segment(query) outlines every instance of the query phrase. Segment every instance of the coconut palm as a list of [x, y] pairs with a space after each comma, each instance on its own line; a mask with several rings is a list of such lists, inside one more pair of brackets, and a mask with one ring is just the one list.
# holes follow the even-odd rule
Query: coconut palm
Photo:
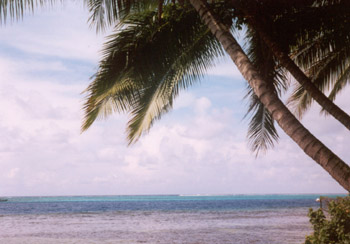
[[[307, 74], [312, 78], [312, 82], [331, 77], [338, 81], [329, 96], [332, 97], [335, 91], [340, 91], [346, 84], [347, 70], [339, 57], [349, 57], [346, 49], [350, 45], [344, 45], [350, 26], [346, 22], [349, 18], [348, 1], [316, 1], [312, 0], [302, 1], [249, 0], [245, 1], [231, 0], [235, 10], [235, 15], [240, 21], [248, 24], [248, 34], [247, 43], [249, 48], [247, 52], [249, 58], [266, 81], [272, 81], [278, 92], [283, 91], [288, 83], [285, 78], [285, 70], [282, 66], [289, 68], [295, 76], [299, 78], [299, 82], [307, 85], [299, 85], [293, 97], [289, 101], [289, 105], [294, 105], [297, 116], [300, 117], [302, 106], [310, 106], [313, 97], [303, 88], [306, 86], [311, 93], [315, 94], [321, 104], [334, 114], [344, 124], [349, 127], [349, 116], [317, 90], [319, 83], [315, 82], [315, 87], [311, 82], [287, 55], [290, 51], [295, 52], [299, 44], [298, 58], [302, 60], [297, 62], [300, 67], [304, 68], [308, 61], [313, 60], [312, 55], [316, 57], [325, 52], [319, 50], [320, 40], [314, 42], [312, 37], [309, 41], [306, 36], [318, 35], [322, 33], [328, 33], [327, 38], [323, 38], [322, 47], [331, 47], [334, 53], [335, 47], [333, 39], [337, 40], [338, 45], [343, 44], [338, 50], [337, 55], [328, 55], [328, 60], [332, 57], [332, 62], [318, 62], [313, 69], [319, 71], [312, 73], [307, 69]], [[259, 150], [266, 151], [267, 147], [272, 147], [274, 142], [278, 138], [271, 116], [256, 97], [252, 90], [248, 85], [248, 92], [246, 97], [250, 100], [248, 113], [252, 114], [248, 132], [249, 146], [259, 154]], [[326, 68], [330, 67], [334, 74], [330, 75], [326, 72], [321, 71], [321, 67]], [[268, 73], [276, 75], [269, 78], [263, 76]], [[343, 23], [344, 19], [345, 23], [334, 28], [335, 23]], [[308, 50], [309, 55], [304, 54]], [[325, 63], [329, 65], [320, 65]]]
[[311, 134], [290, 112], [280, 100], [273, 89], [270, 88], [268, 82], [264, 81], [234, 38], [229, 30], [214, 14], [203, 0], [189, 0], [199, 14], [204, 23], [208, 26], [212, 33], [216, 36], [240, 71], [243, 76], [248, 82], [257, 96], [280, 126], [304, 151], [308, 155], [318, 163], [341, 185], [347, 190], [350, 191], [350, 167], [335, 155], [324, 145]]
[[[249, 136], [251, 148], [258, 153], [261, 150], [265, 151], [273, 144], [273, 140], [277, 138], [277, 132], [275, 128], [271, 117], [268, 112], [255, 96], [255, 100], [251, 102], [249, 112], [255, 112], [249, 124]], [[134, 31], [135, 35], [129, 40], [126, 38], [121, 40], [122, 36], [136, 25], [139, 25], [143, 15], [139, 14], [135, 16], [129, 15], [129, 19], [122, 19], [117, 28], [123, 30], [110, 37], [111, 39], [116, 38], [115, 41], [120, 43], [112, 48], [108, 45], [105, 47], [105, 54], [112, 53], [116, 63], [121, 63], [116, 54], [120, 50], [126, 49], [123, 46], [135, 41], [139, 43], [145, 40], [137, 40], [137, 36], [143, 36], [140, 30]], [[186, 58], [195, 58], [189, 53], [198, 50], [204, 50], [209, 47], [201, 47], [202, 42], [193, 40], [207, 40], [212, 42], [212, 49], [220, 50], [221, 46], [205, 27], [203, 32], [192, 32], [186, 31], [187, 35], [191, 34], [192, 38], [188, 43], [189, 47], [178, 47], [174, 50], [169, 51], [175, 58], [182, 57], [184, 58], [183, 50], [186, 50], [187, 56]], [[119, 105], [113, 106], [100, 97], [98, 105], [94, 107], [93, 96], [90, 96], [85, 106], [86, 114], [86, 119], [83, 126], [83, 130], [87, 129], [99, 115], [102, 117], [106, 117], [110, 112], [117, 111], [124, 111], [131, 107], [124, 107]], [[156, 47], [158, 48], [166, 48], [160, 43], [170, 43], [179, 38], [176, 31], [169, 32], [170, 27], [173, 28], [171, 24], [164, 25], [159, 28], [159, 22], [154, 22], [154, 30], [158, 33], [156, 37], [160, 38]], [[185, 17], [183, 13], [181, 13], [182, 19], [176, 18], [176, 22], [179, 21], [180, 31], [186, 26], [190, 29], [193, 29], [193, 24], [200, 25], [200, 23], [196, 13], [187, 6], [186, 16], [191, 16], [191, 18]], [[168, 14], [174, 12], [175, 6], [166, 6], [162, 22], [169, 22], [173, 23], [175, 20], [171, 20], [171, 18], [181, 12], [185, 8], [178, 6], [176, 14]], [[152, 55], [147, 54], [143, 59], [133, 58], [133, 60], [144, 61], [140, 67], [146, 67], [143, 71], [153, 70], [155, 67], [147, 67], [155, 60]], [[133, 135], [129, 134], [129, 143], [131, 143], [137, 139], [143, 132], [148, 130], [153, 122], [153, 117], [152, 122], [143, 130], [139, 128], [139, 132]], [[275, 85], [282, 84], [281, 88], [277, 87], [278, 92], [279, 91], [286, 87], [284, 83], [284, 79], [276, 79]], [[109, 78], [101, 78], [101, 75], [106, 75], [106, 70], [102, 71], [104, 66], [101, 64], [100, 80], [106, 80]], [[174, 59], [176, 65], [172, 65], [173, 69], [181, 70], [180, 63]], [[231, 17], [225, 13], [228, 18], [224, 18], [228, 25], [232, 25]], [[203, 58], [208, 62], [207, 67], [210, 63], [208, 61], [213, 59], [214, 57], [207, 56]], [[98, 87], [99, 79], [95, 79], [91, 85]], [[90, 86], [87, 91], [92, 95], [94, 87]], [[158, 11], [157, 5], [153, 5], [153, 8], [154, 14]], [[259, 55], [254, 55], [260, 59], [264, 58], [264, 54]], [[146, 34], [151, 33], [144, 27], [142, 27]], [[149, 51], [153, 52], [151, 46], [146, 48]], [[169, 52], [161, 51], [158, 55], [167, 53]], [[205, 70], [201, 69], [201, 73], [197, 77], [202, 75]], [[173, 36], [164, 33], [166, 32], [173, 33]], [[99, 29], [100, 22], [97, 22], [97, 29]], [[133, 131], [129, 125], [128, 132]], [[214, 53], [221, 55], [224, 52], [216, 53], [216, 50]], [[97, 18], [99, 21], [103, 21], [103, 18]], [[142, 71], [136, 70], [139, 75]], [[217, 6], [218, 9], [223, 8], [222, 6]], [[99, 94], [103, 94], [104, 92], [100, 90]], [[272, 68], [273, 74], [277, 74]], [[184, 44], [184, 41], [178, 41], [183, 44]], [[264, 48], [259, 50], [268, 50]], [[135, 87], [135, 78], [133, 84]], [[93, 6], [98, 9], [97, 5]], [[120, 107], [118, 108], [111, 109], [114, 107]], [[107, 24], [111, 24], [107, 20]], [[166, 63], [165, 67], [169, 67]], [[154, 76], [149, 79], [154, 79]], [[93, 13], [98, 12], [94, 10]], [[155, 118], [159, 118], [157, 115]], [[170, 46], [175, 47], [175, 45]], [[167, 59], [169, 59], [169, 54]], [[148, 75], [143, 75], [144, 77]]]
[[[336, 93], [340, 91], [347, 83], [347, 78], [350, 73], [348, 69], [349, 45], [347, 45], [350, 25], [345, 21], [350, 18], [349, 1], [317, 1], [311, 0], [303, 1], [247, 0], [243, 1], [237, 0], [230, 0], [235, 9], [235, 15], [240, 21], [248, 24], [248, 34], [254, 32], [255, 36], [247, 41], [250, 48], [247, 54], [261, 75], [275, 73], [282, 77], [285, 70], [281, 66], [287, 68], [300, 84], [289, 102], [295, 109], [298, 116], [311, 104], [313, 95], [325, 111], [329, 110], [345, 127], [350, 128], [350, 117], [332, 102]], [[266, 138], [270, 146], [277, 137], [273, 130], [265, 130], [269, 127], [273, 128], [273, 123], [266, 109], [260, 109], [262, 105], [249, 88], [247, 97], [250, 97], [250, 107], [248, 112], [254, 110], [248, 134], [251, 141], [252, 149], [266, 148], [261, 138]], [[322, 80], [328, 81], [331, 79], [336, 80], [329, 99], [317, 89], [325, 90], [325, 82], [314, 82]], [[298, 52], [297, 64], [305, 70], [305, 66], [313, 66], [307, 69], [307, 73], [312, 80], [305, 76], [302, 71], [298, 68], [288, 56], [289, 51]], [[264, 53], [263, 57], [255, 63], [255, 55]], [[274, 82], [275, 88], [281, 88], [281, 82]], [[325, 60], [320, 61], [320, 55], [327, 56]], [[314, 35], [323, 37], [321, 43], [319, 37], [316, 41]], [[271, 60], [271, 64], [275, 61], [275, 65], [268, 65], [267, 60]], [[319, 50], [322, 46], [323, 50]]]
[[[312, 81], [321, 91], [326, 92], [328, 88], [334, 88], [331, 93], [330, 100], [334, 100], [335, 96], [346, 83], [347, 71], [349, 60], [349, 39], [350, 27], [348, 19], [350, 18], [350, 2], [345, 0], [299, 1], [289, 1], [287, 2], [271, 0], [260, 1], [259, 10], [260, 20], [271, 21], [264, 27], [270, 27], [268, 31], [273, 38], [278, 40], [279, 45], [285, 50], [291, 51], [291, 55], [296, 62], [306, 73], [310, 77]], [[300, 85], [291, 101], [300, 105], [296, 112], [301, 115], [310, 104], [311, 98]], [[290, 5], [285, 8], [282, 15], [280, 9], [276, 8], [276, 2], [277, 6]], [[256, 18], [256, 14], [252, 17]], [[271, 20], [274, 20], [272, 25]], [[249, 0], [248, 2], [255, 2]]]
[[[349, 166], [335, 155], [300, 124], [279, 99], [272, 81], [266, 82], [260, 73], [256, 70], [235, 40], [227, 26], [232, 26], [232, 14], [225, 2], [215, 2], [216, 17], [203, 1], [192, 0], [191, 4], [204, 20], [205, 25], [201, 25], [198, 16], [193, 8], [178, 5], [164, 1], [164, 9], [150, 7], [141, 11], [131, 11], [134, 5], [125, 5], [126, 13], [122, 18], [110, 40], [106, 45], [104, 58], [100, 63], [100, 67], [87, 91], [88, 95], [85, 106], [86, 116], [83, 129], [87, 129], [97, 117], [106, 116], [115, 111], [124, 111], [131, 112], [132, 116], [128, 126], [130, 142], [134, 142], [142, 133], [150, 128], [153, 122], [170, 109], [174, 99], [181, 89], [187, 88], [201, 77], [206, 69], [212, 65], [216, 57], [222, 55], [222, 50], [220, 44], [224, 47], [252, 88], [256, 96], [274, 120], [278, 122], [281, 127], [306, 153], [324, 168], [341, 186], [350, 191], [350, 184], [349, 180], [350, 172]], [[153, 52], [154, 48], [162, 47], [162, 52]], [[132, 1], [120, 1], [124, 3], [136, 3]], [[214, 35], [209, 35], [208, 26]], [[100, 1], [100, 5], [111, 1]], [[114, 8], [121, 9], [119, 5], [114, 5]], [[110, 19], [111, 23], [116, 20]]]
[[[114, 111], [130, 111], [132, 116], [128, 126], [129, 141], [134, 142], [143, 132], [148, 130], [154, 121], [170, 109], [173, 101], [180, 89], [188, 87], [200, 77], [205, 69], [212, 64], [214, 55], [221, 55], [221, 50], [210, 43], [216, 43], [215, 39], [206, 32], [208, 26], [222, 45], [230, 55], [244, 76], [253, 88], [256, 95], [268, 111], [286, 133], [311, 157], [323, 167], [346, 189], [350, 189], [349, 177], [350, 173], [349, 167], [311, 134], [300, 123], [289, 111], [278, 98], [276, 91], [271, 84], [263, 80], [235, 41], [226, 25], [221, 23], [228, 23], [232, 17], [224, 19], [225, 13], [219, 13], [220, 19], [214, 19], [210, 11], [202, 1], [190, 1], [206, 21], [206, 25], [201, 25], [190, 7], [179, 7], [175, 5], [164, 5], [163, 19], [159, 21], [157, 10], [142, 12], [123, 20], [123, 24], [106, 45], [104, 58], [100, 64], [100, 68], [88, 90], [88, 99], [85, 105], [86, 115], [83, 129], [87, 129], [98, 116], [105, 116]], [[222, 5], [218, 10], [227, 10]], [[154, 47], [163, 51], [152, 51]], [[165, 28], [168, 24], [172, 28]]]
[[158, 13], [156, 9], [146, 10], [139, 13], [131, 14], [118, 25], [116, 32], [109, 37], [110, 41], [106, 43], [104, 51], [104, 59], [100, 62], [100, 67], [93, 81], [87, 89], [88, 95], [85, 107], [86, 115], [83, 127], [84, 131], [91, 125], [98, 116], [107, 117], [112, 111], [125, 112], [131, 111], [132, 118], [128, 125], [128, 133], [129, 143], [135, 142], [142, 134], [150, 128], [154, 121], [171, 108], [174, 98], [178, 95], [179, 91], [191, 85], [204, 75], [207, 68], [213, 65], [216, 57], [223, 56], [224, 52], [215, 38], [201, 22], [193, 8], [184, 8], [177, 5], [165, 5], [162, 22], [157, 19]]
[[[156, 1], [144, 0], [140, 1], [124, 0], [85, 0], [91, 13], [90, 22], [96, 25], [97, 32], [105, 29], [105, 25], [110, 25], [118, 21], [122, 21], [128, 14], [133, 13], [141, 12], [145, 9], [158, 9], [158, 18], [161, 17], [162, 8], [162, 4], [168, 4], [170, 1]], [[248, 136], [250, 148], [258, 154], [260, 151], [264, 151], [273, 146], [273, 141], [278, 139], [277, 131], [274, 126], [274, 122], [270, 115], [248, 86], [248, 92], [247, 97], [251, 97], [248, 112], [247, 114], [252, 114], [248, 132]], [[247, 41], [251, 44], [248, 54], [253, 63], [259, 70], [262, 75], [265, 73], [275, 74], [275, 77], [266, 77], [265, 80], [273, 81], [273, 85], [279, 93], [286, 88], [286, 82], [281, 69], [277, 72], [272, 62], [275, 62], [269, 53], [270, 48], [266, 46], [260, 47], [264, 45], [255, 31], [255, 37]], [[39, 0], [35, 1], [23, 0], [7, 0], [2, 2], [0, 9], [0, 15], [6, 19], [7, 13], [10, 13], [11, 18], [17, 17], [22, 15], [25, 9], [33, 10], [38, 5], [55, 2], [54, 0], [46, 1]], [[273, 6], [274, 13], [269, 13], [276, 15], [298, 4], [303, 7], [308, 6], [314, 2], [314, 0], [302, 1], [293, 1], [283, 2], [270, 0], [268, 1], [263, 1], [265, 8]], [[232, 1], [237, 9], [244, 7], [244, 9], [251, 9], [254, 2], [248, 5], [244, 2], [239, 4], [240, 8], [235, 5], [242, 1], [235, 0]], [[347, 118], [344, 112], [340, 111], [341, 117]], [[335, 111], [340, 110], [336, 107], [330, 111]], [[254, 46], [254, 41], [261, 42]], [[305, 96], [305, 91], [304, 96], [300, 99], [302, 102]], [[182, 6], [184, 1], [179, 1]], [[267, 13], [272, 11], [263, 11]], [[269, 62], [266, 61], [269, 56]], [[233, 14], [237, 15], [237, 11]], [[256, 58], [260, 56], [264, 58]], [[298, 91], [302, 91], [300, 87]], [[254, 31], [249, 32], [254, 34]], [[283, 15], [285, 20], [287, 18]], [[251, 27], [249, 30], [253, 30]]]
[[[293, 58], [299, 66], [303, 68], [308, 76], [312, 78], [313, 83], [324, 93], [329, 92], [328, 98], [333, 102], [337, 95], [350, 81], [350, 25], [348, 20], [350, 19], [350, 1], [336, 1], [335, 4], [324, 7], [318, 17], [320, 29], [317, 31], [313, 30], [302, 34], [292, 47]], [[305, 111], [309, 108], [313, 100], [302, 86], [297, 86], [289, 102], [295, 109], [300, 118]], [[303, 21], [301, 16], [293, 17]]]

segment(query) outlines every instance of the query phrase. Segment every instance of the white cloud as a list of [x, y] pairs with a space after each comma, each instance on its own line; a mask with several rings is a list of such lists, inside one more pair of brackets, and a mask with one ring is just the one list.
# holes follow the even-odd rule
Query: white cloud
[[201, 114], [205, 114], [206, 111], [211, 107], [211, 103], [209, 99], [205, 97], [200, 97], [202, 98], [197, 99], [195, 103], [195, 112]]
[[224, 58], [218, 62], [215, 66], [207, 71], [207, 74], [210, 75], [221, 76], [233, 78], [238, 79], [243, 79], [241, 74], [238, 69], [234, 64], [232, 60], [227, 56], [224, 57], [226, 58]]

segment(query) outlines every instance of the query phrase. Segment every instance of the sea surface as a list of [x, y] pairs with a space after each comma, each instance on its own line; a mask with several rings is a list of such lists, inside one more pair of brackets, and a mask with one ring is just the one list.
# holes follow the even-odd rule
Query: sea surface
[[312, 232], [307, 215], [309, 208], [319, 208], [319, 204], [315, 200], [321, 195], [235, 195], [213, 196], [161, 195], [157, 196], [69, 196], [47, 197], [10, 197], [7, 202], [0, 202], [0, 243], [13, 244], [50, 244], [73, 243], [77, 244], [104, 243], [116, 244], [121, 243], [152, 243], [170, 244], [174, 243], [205, 244], [239, 244], [243, 243], [256, 244], [263, 244], [302, 243], [306, 236]]

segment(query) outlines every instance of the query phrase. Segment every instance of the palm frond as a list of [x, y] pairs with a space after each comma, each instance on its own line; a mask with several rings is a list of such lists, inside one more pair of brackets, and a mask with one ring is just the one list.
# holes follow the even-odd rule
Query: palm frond
[[104, 31], [106, 27], [113, 25], [123, 20], [128, 14], [133, 13], [141, 12], [144, 10], [154, 10], [157, 6], [157, 1], [145, 0], [85, 0], [91, 14], [89, 18], [90, 26], [95, 26], [97, 32]]
[[[279, 41], [286, 50], [290, 50], [291, 56], [297, 64], [313, 82], [318, 89], [325, 93], [329, 92], [345, 71], [350, 60], [350, 23], [346, 20], [350, 19], [350, 2], [342, 0], [330, 1], [323, 1], [315, 0], [311, 4], [307, 4], [301, 8], [293, 8], [284, 13], [275, 14], [274, 25], [276, 33], [280, 33], [282, 37]], [[312, 104], [313, 100], [304, 89], [300, 85], [296, 85], [294, 90], [291, 96], [288, 100], [288, 105], [300, 119]]]
[[173, 93], [176, 88], [176, 82], [160, 82], [158, 86], [150, 86], [145, 90], [144, 94], [140, 99], [133, 110], [132, 108], [131, 114], [133, 115], [132, 119], [128, 123], [128, 136], [129, 144], [137, 141], [137, 140], [142, 134], [150, 129], [153, 124], [155, 120], [160, 119], [163, 114], [169, 111], [172, 107], [174, 97], [175, 97]]
[[51, 5], [55, 2], [59, 1], [59, 2], [63, 0], [1, 0], [0, 3], [0, 24], [5, 24], [7, 20], [13, 21], [14, 20], [20, 20], [26, 12], [32, 12], [38, 7], [47, 5]]
[[250, 103], [247, 115], [250, 114], [251, 116], [248, 129], [248, 145], [251, 150], [258, 156], [260, 152], [265, 152], [274, 146], [275, 141], [277, 141], [279, 137], [276, 129], [274, 125], [274, 121], [271, 115], [260, 101], [254, 94], [250, 94]]
[[[107, 38], [110, 40], [105, 43], [105, 47], [103, 51], [103, 58], [100, 63], [98, 71], [92, 78], [93, 80], [85, 91], [88, 95], [84, 106], [85, 114], [85, 119], [82, 128], [83, 131], [89, 128], [96, 119], [100, 117], [105, 118], [112, 112], [126, 112], [130, 110], [135, 102], [136, 97], [138, 93], [142, 93], [143, 84], [139, 82], [143, 78], [138, 76], [134, 71], [135, 61], [142, 60], [134, 57], [138, 55], [137, 51], [142, 51], [146, 42], [148, 41], [149, 37], [154, 31], [143, 29], [143, 26], [147, 26], [152, 19], [154, 14], [153, 11], [137, 15], [128, 21], [129, 25], [126, 27], [123, 25], [117, 25], [115, 33]], [[105, 110], [103, 105], [113, 106], [115, 110]], [[142, 30], [145, 30], [143, 34]], [[139, 43], [144, 45], [139, 45]]]
[[[250, 86], [247, 86], [247, 93], [245, 97], [249, 99], [249, 103], [248, 110], [244, 118], [250, 117], [250, 119], [247, 136], [248, 140], [248, 144], [251, 150], [256, 153], [256, 157], [261, 152], [265, 152], [274, 146], [274, 142], [278, 140], [278, 135], [272, 117], [254, 93]], [[261, 75], [266, 80], [270, 81], [270, 85], [274, 88], [279, 95], [287, 89], [288, 85], [284, 70], [279, 67], [272, 54], [258, 34], [252, 29], [248, 29], [246, 38], [249, 45], [247, 49], [247, 53], [250, 59]]]
[[[330, 89], [332, 92], [328, 99], [334, 100], [337, 93], [341, 91], [341, 89], [345, 87], [349, 78], [347, 75], [347, 71], [350, 61], [350, 46], [345, 43], [342, 45], [332, 45], [328, 42], [323, 40], [325, 47], [323, 48], [317, 44], [310, 46], [306, 49], [303, 49], [295, 58], [296, 62], [301, 66], [302, 66], [305, 72], [311, 79], [317, 88], [326, 94]], [[299, 118], [301, 118], [311, 105], [313, 100], [309, 94], [303, 89], [301, 85], [297, 85], [295, 90], [288, 100], [288, 105], [295, 111]], [[338, 84], [336, 89], [334, 84]], [[322, 42], [322, 40], [318, 40], [317, 42]]]
[[344, 87], [350, 83], [350, 64], [338, 78], [335, 82], [333, 88], [330, 93], [329, 95], [329, 99], [333, 101], [334, 101], [337, 95]]
[[89, 87], [85, 92], [90, 92], [90, 96], [88, 97], [86, 102], [83, 108], [85, 111], [85, 119], [82, 127], [82, 131], [87, 130], [93, 123], [97, 118], [107, 118], [111, 114], [115, 112], [125, 112], [131, 109], [135, 99], [135, 96], [137, 96], [136, 92], [139, 88], [132, 82], [127, 78], [125, 79], [121, 78], [109, 89], [105, 90], [105, 93], [92, 93], [96, 90], [94, 90]]
[[295, 114], [297, 118], [301, 119], [306, 111], [311, 107], [313, 101], [311, 96], [308, 95], [308, 94], [303, 87], [299, 84], [297, 84], [287, 101], [287, 106], [291, 108], [293, 113]]
[[[132, 117], [128, 124], [128, 135], [129, 143], [135, 142], [144, 132], [148, 131], [154, 122], [171, 109], [174, 99], [181, 89], [187, 88], [202, 77], [207, 69], [213, 65], [215, 58], [224, 54], [220, 45], [208, 30], [201, 22], [197, 14], [191, 6], [186, 5], [180, 9], [173, 6], [165, 6], [161, 23], [157, 20], [158, 16], [157, 11], [145, 11], [141, 13], [129, 14], [118, 27], [115, 34], [111, 35], [104, 49], [104, 58], [100, 64], [100, 68], [87, 90], [88, 94], [85, 110], [86, 114], [83, 129], [87, 129], [95, 119], [101, 117], [98, 113], [107, 114], [113, 109], [103, 110], [105, 99], [113, 97], [115, 103], [120, 103], [119, 107], [131, 113]], [[125, 93], [111, 91], [113, 87], [119, 87], [123, 79], [127, 79], [132, 84]], [[127, 100], [115, 99], [119, 97], [123, 98], [127, 96]], [[99, 97], [100, 104], [96, 102]], [[88, 111], [94, 111], [91, 115]], [[106, 97], [105, 94], [112, 94]]]

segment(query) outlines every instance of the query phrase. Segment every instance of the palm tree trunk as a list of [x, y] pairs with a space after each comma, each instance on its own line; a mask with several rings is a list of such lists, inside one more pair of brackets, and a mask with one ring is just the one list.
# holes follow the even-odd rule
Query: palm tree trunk
[[350, 167], [329, 149], [323, 144], [304, 127], [287, 108], [278, 97], [276, 93], [270, 87], [267, 82], [263, 80], [242, 49], [226, 26], [221, 23], [214, 15], [203, 0], [189, 0], [199, 14], [202, 20], [216, 37], [223, 46], [243, 76], [248, 82], [253, 89], [255, 93], [266, 108], [284, 131], [288, 135], [295, 141], [304, 152], [320, 165], [346, 190], [350, 192]]
[[284, 52], [277, 42], [274, 41], [267, 33], [264, 29], [264, 27], [261, 23], [261, 20], [256, 19], [255, 15], [250, 15], [249, 22], [255, 30], [259, 33], [261, 37], [269, 48], [270, 48], [274, 55], [279, 61], [281, 65], [289, 71], [293, 76], [303, 87], [316, 102], [325, 110], [346, 127], [346, 128], [350, 130], [350, 116], [335, 104], [317, 88], [314, 84], [293, 61], [286, 52]]

